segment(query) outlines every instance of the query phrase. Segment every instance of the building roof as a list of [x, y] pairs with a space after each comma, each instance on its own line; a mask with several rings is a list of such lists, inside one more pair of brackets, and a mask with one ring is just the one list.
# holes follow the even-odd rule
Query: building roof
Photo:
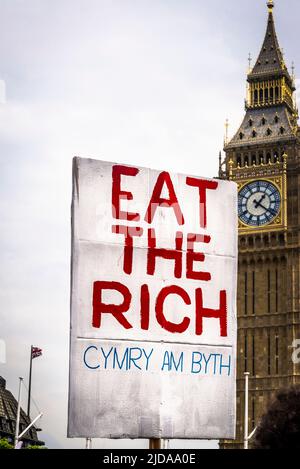
[[[13, 441], [15, 432], [16, 425], [16, 421], [18, 402], [10, 391], [6, 389], [6, 382], [4, 378], [0, 376], [0, 438], [7, 438]], [[33, 426], [24, 436], [21, 440], [25, 442], [26, 444], [43, 445], [44, 443], [38, 439], [36, 427]], [[23, 431], [29, 425], [31, 421], [25, 412], [21, 408], [20, 419], [20, 431]]]
[[268, 108], [248, 110], [239, 129], [226, 147], [227, 148], [246, 145], [254, 145], [271, 142], [275, 140], [276, 142], [285, 141], [292, 138], [296, 138], [297, 126], [293, 121], [293, 116], [288, 112], [286, 107], [281, 105]]

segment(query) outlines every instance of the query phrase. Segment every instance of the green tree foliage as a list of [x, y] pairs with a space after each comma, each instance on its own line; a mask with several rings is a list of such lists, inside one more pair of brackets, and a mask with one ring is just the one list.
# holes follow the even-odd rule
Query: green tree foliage
[[[7, 438], [0, 438], [0, 449], [12, 449], [14, 448], [13, 444], [10, 444]], [[35, 450], [48, 449], [44, 446], [36, 445], [30, 445], [21, 449], [31, 449]]]
[[13, 445], [9, 443], [7, 439], [6, 438], [2, 438], [2, 440], [0, 437], [0, 449], [13, 449]]
[[30, 446], [26, 447], [26, 449], [35, 450], [39, 450], [48, 449], [44, 446], [36, 445], [28, 445]]

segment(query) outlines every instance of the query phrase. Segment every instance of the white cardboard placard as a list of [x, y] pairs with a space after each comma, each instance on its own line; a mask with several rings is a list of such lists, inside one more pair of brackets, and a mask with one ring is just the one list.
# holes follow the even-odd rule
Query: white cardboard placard
[[71, 320], [69, 408], [68, 437], [113, 438], [181, 438], [202, 439], [235, 438], [235, 426], [236, 328], [237, 236], [237, 189], [235, 183], [117, 164], [89, 159], [74, 158], [73, 168]]

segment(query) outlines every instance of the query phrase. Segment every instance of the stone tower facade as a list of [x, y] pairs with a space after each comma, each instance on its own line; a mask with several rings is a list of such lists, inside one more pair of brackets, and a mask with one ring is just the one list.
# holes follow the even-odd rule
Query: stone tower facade
[[238, 184], [239, 198], [239, 262], [238, 285], [238, 358], [237, 381], [237, 436], [235, 441], [223, 441], [221, 446], [227, 448], [243, 448], [244, 410], [244, 373], [249, 371], [249, 412], [248, 417], [249, 433], [256, 427], [271, 397], [278, 389], [300, 382], [300, 365], [293, 362], [292, 357], [294, 340], [300, 338], [300, 129], [297, 124], [298, 113], [294, 97], [295, 91], [294, 76], [289, 73], [276, 35], [273, 12], [274, 2], [269, 0], [266, 34], [257, 61], [247, 77], [248, 87], [245, 116], [240, 127], [232, 139], [225, 144], [225, 161], [220, 166], [220, 177], [232, 180]]

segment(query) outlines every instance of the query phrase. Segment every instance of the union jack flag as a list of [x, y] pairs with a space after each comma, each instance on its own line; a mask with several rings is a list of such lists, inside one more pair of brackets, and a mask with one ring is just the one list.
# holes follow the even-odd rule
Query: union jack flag
[[42, 349], [41, 349], [37, 347], [32, 347], [31, 351], [32, 357], [32, 359], [36, 358], [42, 355]]

